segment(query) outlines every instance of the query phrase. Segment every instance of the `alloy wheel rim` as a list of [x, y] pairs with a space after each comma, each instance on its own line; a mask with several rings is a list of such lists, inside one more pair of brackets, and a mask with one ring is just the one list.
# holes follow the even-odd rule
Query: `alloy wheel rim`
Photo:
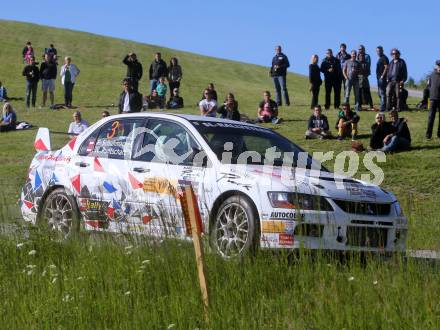
[[54, 196], [48, 201], [47, 206], [45, 210], [45, 216], [49, 229], [60, 232], [66, 237], [70, 232], [73, 220], [73, 208], [70, 201], [67, 196], [59, 194]]
[[217, 216], [215, 239], [218, 250], [223, 257], [232, 257], [240, 254], [245, 247], [249, 237], [249, 220], [246, 212], [240, 204], [232, 203], [224, 207]]

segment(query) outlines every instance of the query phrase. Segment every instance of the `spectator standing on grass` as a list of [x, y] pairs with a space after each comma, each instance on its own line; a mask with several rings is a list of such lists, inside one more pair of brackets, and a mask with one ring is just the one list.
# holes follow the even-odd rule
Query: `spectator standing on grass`
[[394, 129], [390, 123], [385, 121], [385, 115], [382, 113], [377, 113], [375, 119], [376, 122], [372, 125], [371, 129], [372, 133], [370, 139], [370, 144], [369, 149], [374, 150], [381, 150], [384, 146], [385, 138], [389, 135], [393, 133]]
[[125, 78], [123, 82], [124, 91], [120, 94], [119, 103], [119, 114], [124, 114], [136, 112], [140, 112], [142, 108], [142, 95], [137, 91], [132, 88], [131, 83], [129, 79]]
[[212, 97], [211, 91], [209, 89], [205, 89], [204, 92], [204, 99], [199, 102], [199, 107], [201, 116], [216, 117], [217, 106], [217, 102]]
[[394, 110], [390, 112], [391, 124], [393, 132], [385, 136], [383, 141], [384, 145], [381, 150], [384, 152], [391, 152], [405, 150], [409, 148], [411, 144], [411, 137], [409, 129], [407, 124], [407, 120], [404, 118], [399, 118], [398, 111]]
[[43, 100], [42, 107], [46, 107], [47, 96], [48, 91], [50, 95], [51, 109], [55, 108], [54, 107], [54, 98], [55, 82], [57, 75], [57, 65], [52, 56], [48, 54], [44, 54], [44, 62], [41, 63], [40, 68], [40, 77], [42, 81]]
[[309, 66], [309, 77], [310, 89], [309, 89], [312, 94], [311, 109], [314, 109], [318, 103], [320, 87], [322, 85], [322, 81], [320, 73], [320, 69], [317, 63], [318, 63], [319, 59], [318, 55], [314, 54], [311, 58], [311, 63]]
[[167, 103], [167, 108], [170, 109], [177, 109], [182, 108], [184, 107], [184, 103], [183, 99], [179, 94], [179, 90], [178, 88], [174, 88], [173, 92], [172, 90], [172, 95]]
[[159, 81], [160, 77], [165, 77], [168, 75], [166, 62], [162, 60], [160, 51], [155, 54], [155, 58], [151, 64], [149, 69], [150, 89], [150, 94], [155, 89]]
[[127, 67], [126, 78], [130, 79], [131, 83], [132, 86], [134, 90], [138, 91], [138, 85], [140, 80], [141, 80], [143, 72], [142, 64], [139, 62], [135, 53], [131, 52], [124, 57], [123, 62]]
[[331, 133], [329, 129], [329, 125], [328, 120], [326, 116], [322, 114], [322, 109], [320, 105], [316, 105], [314, 109], [314, 113], [309, 119], [308, 124], [308, 128], [305, 134], [305, 139], [322, 139], [331, 137]]
[[37, 92], [38, 84], [40, 77], [40, 72], [38, 67], [35, 63], [35, 58], [32, 56], [30, 60], [30, 64], [24, 67], [23, 72], [22, 70], [22, 75], [26, 77], [26, 108], [29, 109], [31, 103], [33, 108], [35, 108]]
[[348, 60], [346, 60], [343, 69], [343, 75], [345, 78], [345, 85], [346, 83], [345, 92], [345, 103], [349, 104], [350, 95], [352, 87], [353, 88], [355, 103], [355, 110], [356, 112], [360, 111], [360, 93], [359, 78], [359, 74], [361, 70], [361, 66], [357, 58], [357, 53], [354, 49], [351, 52], [351, 58]]
[[[345, 43], [341, 43], [340, 47], [340, 51], [337, 53], [336, 57], [339, 61], [341, 65], [341, 69], [343, 70], [345, 62], [348, 60], [352, 59], [351, 58], [350, 54], [348, 54], [346, 50], [347, 48], [346, 44]], [[346, 79], [343, 75], [342, 77], [342, 85], [344, 90], [344, 94], [345, 96], [346, 84]]]
[[30, 58], [34, 56], [34, 51], [32, 45], [30, 41], [28, 41], [22, 51], [22, 54], [23, 60], [26, 64], [30, 64]]
[[[430, 103], [430, 108], [427, 127], [426, 136], [427, 139], [431, 139], [433, 127], [435, 122], [436, 112], [440, 112], [440, 60], [437, 60], [435, 64], [436, 64], [435, 71], [431, 74], [429, 79], [430, 85], [429, 93]], [[440, 117], [439, 119], [439, 123], [437, 131], [437, 137], [440, 138]]]
[[10, 131], [11, 130], [15, 130], [15, 129], [17, 122], [17, 116], [10, 103], [5, 103], [3, 107], [2, 116], [2, 118], [0, 122], [0, 132]]
[[338, 119], [336, 127], [338, 130], [338, 140], [341, 141], [347, 136], [351, 136], [353, 141], [356, 139], [358, 132], [358, 123], [360, 118], [355, 112], [350, 109], [350, 103], [344, 103], [341, 110], [338, 115]]
[[180, 82], [182, 78], [182, 69], [180, 65], [178, 64], [178, 60], [176, 57], [172, 57], [168, 68], [168, 80], [169, 84], [170, 94], [172, 94], [175, 88], [180, 88]]
[[287, 68], [289, 68], [290, 64], [288, 59], [286, 55], [281, 51], [281, 46], [275, 46], [275, 55], [272, 60], [272, 63], [270, 71], [270, 75], [272, 78], [274, 83], [276, 94], [276, 101], [278, 106], [282, 106], [281, 91], [282, 89], [284, 99], [286, 106], [290, 106], [290, 102], [286, 82]]
[[65, 64], [61, 68], [60, 74], [61, 82], [64, 87], [64, 92], [65, 106], [70, 108], [71, 106], [72, 108], [73, 90], [74, 86], [77, 78], [80, 73], [79, 69], [76, 65], [71, 63], [71, 57], [67, 56], [65, 59]]
[[392, 101], [395, 96], [396, 100], [396, 110], [400, 111], [401, 107], [401, 100], [399, 90], [400, 90], [400, 86], [404, 84], [407, 79], [407, 69], [406, 62], [400, 58], [400, 51], [394, 47], [391, 52], [392, 58], [387, 69], [387, 86], [386, 90], [387, 106], [387, 111], [391, 110], [392, 106]]
[[219, 109], [218, 107], [217, 113], [219, 113], [221, 118], [226, 119], [234, 120], [236, 121], [240, 121], [240, 114], [238, 110], [238, 103], [235, 99], [234, 95], [232, 93], [228, 93], [224, 103], [223, 104]]
[[360, 71], [358, 76], [359, 80], [359, 85], [360, 105], [359, 110], [361, 110], [362, 104], [369, 104], [370, 110], [374, 110], [371, 94], [368, 76], [371, 74], [370, 68], [370, 64], [366, 60], [365, 53], [360, 53], [362, 54], [358, 54], [358, 61], [360, 65]]
[[389, 59], [384, 53], [382, 45], [376, 48], [377, 57], [378, 55], [378, 60], [376, 66], [376, 74], [378, 91], [378, 95], [380, 99], [380, 111], [383, 112], [386, 110], [386, 81], [387, 71], [389, 63]]
[[327, 49], [326, 56], [323, 60], [320, 68], [324, 75], [325, 81], [325, 108], [327, 111], [330, 107], [331, 99], [331, 95], [332, 89], [334, 94], [334, 107], [335, 109], [339, 108], [340, 104], [340, 97], [342, 77], [342, 71], [340, 63], [338, 59], [334, 57], [331, 49]]
[[164, 109], [166, 101], [167, 87], [165, 83], [165, 77], [160, 77], [159, 79], [159, 83], [157, 84], [156, 89], [158, 95], [160, 99], [160, 106], [159, 104], [160, 109]]
[[81, 113], [78, 111], [73, 112], [73, 117], [74, 121], [70, 123], [68, 130], [68, 134], [71, 134], [69, 138], [73, 138], [87, 129], [89, 126], [88, 122], [82, 119]]
[[0, 102], [6, 102], [8, 99], [7, 93], [7, 89], [3, 86], [2, 82], [0, 80]]
[[271, 99], [271, 95], [269, 91], [265, 91], [263, 94], [263, 99], [260, 103], [257, 112], [257, 122], [264, 123], [271, 123], [276, 124], [280, 123], [280, 119], [278, 117], [278, 106], [276, 102]]

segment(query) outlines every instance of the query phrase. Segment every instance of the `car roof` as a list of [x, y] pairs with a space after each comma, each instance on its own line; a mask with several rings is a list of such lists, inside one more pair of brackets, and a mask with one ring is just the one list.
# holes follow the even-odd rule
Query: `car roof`
[[180, 114], [171, 113], [155, 112], [137, 112], [139, 113], [134, 113], [114, 115], [109, 117], [115, 118], [116, 117], [122, 118], [137, 117], [142, 116], [140, 117], [162, 118], [175, 119], [176, 117], [184, 119], [188, 121], [206, 122], [217, 123], [223, 123], [239, 125], [243, 125], [253, 127], [257, 127], [261, 129], [266, 129], [264, 127], [249, 123], [245, 122], [240, 122], [222, 118], [201, 116], [200, 115]]

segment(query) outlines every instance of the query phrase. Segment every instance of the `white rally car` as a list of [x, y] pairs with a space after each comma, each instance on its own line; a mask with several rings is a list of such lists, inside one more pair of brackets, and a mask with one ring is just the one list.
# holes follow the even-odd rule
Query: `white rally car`
[[223, 256], [230, 257], [244, 254], [255, 248], [297, 248], [383, 252], [406, 251], [407, 221], [394, 195], [375, 185], [335, 175], [319, 165], [309, 156], [300, 161], [302, 149], [272, 130], [246, 123], [197, 116], [147, 113], [111, 116], [100, 120], [59, 150], [51, 150], [49, 130], [41, 127], [35, 141], [36, 154], [30, 166], [27, 181], [22, 190], [21, 209], [24, 219], [33, 223], [41, 222], [67, 235], [79, 230], [133, 233], [164, 237], [188, 238], [181, 207], [182, 186], [191, 185], [197, 197], [204, 233], [209, 235], [212, 247]]

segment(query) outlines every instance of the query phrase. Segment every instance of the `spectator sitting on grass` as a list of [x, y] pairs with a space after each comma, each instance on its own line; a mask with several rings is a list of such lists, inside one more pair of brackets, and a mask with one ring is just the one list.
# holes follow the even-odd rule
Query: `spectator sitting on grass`
[[168, 102], [167, 103], [167, 108], [170, 109], [176, 109], [183, 108], [184, 106], [184, 102], [182, 97], [180, 96], [179, 95], [179, 90], [178, 88], [174, 88], [172, 92], [173, 93]]
[[6, 102], [8, 99], [7, 93], [7, 89], [3, 86], [1, 80], [0, 82], [0, 102]]
[[305, 134], [306, 139], [322, 139], [331, 137], [331, 133], [329, 129], [328, 118], [324, 115], [322, 115], [322, 109], [320, 105], [316, 105], [314, 109], [314, 113], [309, 119], [308, 128]]
[[235, 99], [234, 95], [232, 93], [228, 93], [227, 98], [226, 98], [224, 103], [217, 111], [217, 113], [219, 113], [221, 118], [226, 119], [234, 120], [236, 121], [240, 121], [240, 114], [238, 110], [238, 103]]
[[211, 91], [209, 89], [205, 89], [204, 92], [204, 99], [199, 102], [199, 106], [201, 116], [216, 117], [217, 103], [212, 97]]
[[409, 148], [411, 144], [411, 137], [409, 129], [407, 124], [407, 120], [404, 118], [399, 118], [398, 113], [395, 109], [390, 112], [390, 117], [392, 121], [391, 124], [394, 132], [387, 135], [383, 140], [384, 144], [382, 151], [387, 152], [391, 152], [405, 150]]
[[[217, 93], [216, 91], [213, 83], [209, 83], [206, 89], [210, 91], [211, 94], [211, 98], [217, 102], [218, 98]], [[201, 101], [205, 98], [204, 93], [204, 91], [202, 95]]]
[[148, 96], [145, 96], [143, 100], [143, 108], [144, 110], [151, 109], [155, 109], [159, 107], [161, 101], [156, 89], [155, 88], [152, 92], [152, 94]]
[[73, 134], [68, 136], [70, 136], [70, 138], [74, 138], [77, 134], [78, 135], [87, 129], [89, 125], [87, 121], [83, 120], [79, 111], [74, 111], [73, 116], [74, 121], [70, 123], [68, 130], [68, 134]]
[[17, 122], [17, 116], [10, 103], [5, 103], [3, 107], [2, 118], [0, 124], [0, 132], [10, 131], [11, 130], [15, 130], [15, 129]]
[[338, 129], [338, 140], [342, 141], [346, 137], [351, 135], [353, 141], [355, 140], [357, 135], [358, 129], [358, 123], [360, 118], [355, 112], [350, 109], [349, 103], [344, 103], [342, 106], [343, 109], [339, 112], [338, 116], [338, 120], [336, 125], [336, 129]]
[[376, 122], [371, 127], [372, 134], [370, 139], [370, 143], [369, 150], [381, 150], [384, 146], [387, 137], [395, 131], [391, 123], [385, 121], [385, 115], [382, 113], [378, 113], [375, 118]]
[[159, 82], [156, 87], [157, 94], [158, 94], [160, 101], [159, 105], [160, 109], [164, 109], [165, 105], [166, 96], [167, 92], [167, 86], [165, 83], [165, 79], [164, 77], [160, 77], [159, 80]]
[[281, 121], [278, 117], [278, 107], [276, 102], [271, 99], [271, 95], [269, 91], [265, 91], [263, 94], [263, 99], [260, 103], [258, 108], [257, 115], [258, 115], [257, 122], [264, 123], [272, 123], [277, 124]]

